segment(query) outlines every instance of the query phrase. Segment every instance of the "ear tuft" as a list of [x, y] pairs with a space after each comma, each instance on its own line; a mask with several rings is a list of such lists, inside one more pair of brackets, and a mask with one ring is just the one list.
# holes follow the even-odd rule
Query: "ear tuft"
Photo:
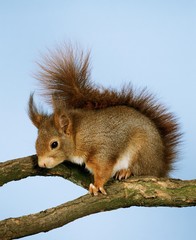
[[28, 113], [29, 117], [34, 125], [39, 129], [41, 122], [43, 121], [44, 115], [40, 113], [39, 112], [34, 102], [33, 97], [34, 94], [32, 93], [29, 98], [28, 109]]
[[53, 93], [52, 96], [52, 103], [54, 113], [55, 111], [59, 111], [61, 109], [66, 109], [66, 103], [58, 93]]

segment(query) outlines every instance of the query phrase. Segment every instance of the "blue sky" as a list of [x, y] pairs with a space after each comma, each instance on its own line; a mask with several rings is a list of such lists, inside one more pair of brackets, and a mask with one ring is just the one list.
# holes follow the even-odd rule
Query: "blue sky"
[[[172, 173], [172, 177], [184, 179], [196, 179], [196, 155], [195, 151], [196, 121], [196, 111], [195, 107], [196, 97], [196, 1], [191, 0], [141, 1], [116, 1], [99, 1], [35, 0], [31, 1], [19, 0], [0, 1], [0, 76], [1, 80], [0, 95], [0, 105], [1, 113], [0, 124], [1, 138], [0, 142], [1, 150], [0, 161], [3, 161], [29, 155], [35, 153], [34, 144], [37, 132], [27, 116], [27, 103], [30, 92], [38, 89], [37, 83], [33, 76], [37, 69], [35, 62], [40, 59], [40, 54], [46, 52], [48, 48], [53, 49], [57, 44], [68, 41], [77, 42], [86, 49], [91, 49], [91, 55], [92, 77], [94, 81], [105, 86], [112, 86], [118, 89], [125, 83], [132, 82], [135, 87], [147, 87], [152, 92], [178, 117], [184, 136], [178, 163], [176, 164], [177, 170]], [[128, 209], [120, 209], [116, 211], [89, 216], [47, 233], [24, 238], [28, 240], [73, 239], [120, 239], [169, 239], [195, 239], [195, 226], [196, 208], [177, 209], [171, 208], [143, 208], [133, 207]], [[60, 204], [86, 193], [84, 190], [63, 179], [35, 177], [7, 184], [0, 189], [0, 219], [32, 213]], [[38, 101], [43, 101], [37, 97]]]

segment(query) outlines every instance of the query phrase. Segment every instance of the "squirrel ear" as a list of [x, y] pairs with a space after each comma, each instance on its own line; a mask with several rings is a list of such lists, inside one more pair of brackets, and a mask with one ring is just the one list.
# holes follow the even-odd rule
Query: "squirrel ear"
[[43, 119], [43, 114], [40, 114], [33, 100], [33, 94], [31, 94], [29, 100], [28, 109], [28, 113], [29, 117], [34, 125], [39, 129], [41, 123]]
[[65, 113], [61, 113], [55, 112], [54, 115], [54, 121], [56, 126], [59, 131], [59, 132], [64, 133], [70, 135], [72, 131], [72, 123], [70, 117]]

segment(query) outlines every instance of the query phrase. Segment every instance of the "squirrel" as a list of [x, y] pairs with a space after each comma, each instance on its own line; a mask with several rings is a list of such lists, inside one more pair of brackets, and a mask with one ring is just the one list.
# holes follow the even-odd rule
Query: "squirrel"
[[131, 85], [126, 86], [120, 91], [97, 86], [92, 81], [90, 75], [90, 52], [85, 53], [81, 50], [76, 49], [70, 46], [58, 49], [44, 58], [44, 62], [38, 64], [40, 68], [37, 78], [42, 86], [43, 94], [54, 109], [52, 114], [47, 114], [36, 106], [33, 98], [33, 94], [30, 95], [28, 109], [28, 113], [31, 120], [38, 130], [38, 136], [36, 142], [36, 151], [38, 158], [38, 166], [44, 168], [52, 168], [65, 161], [70, 161], [77, 164], [84, 165], [93, 175], [95, 181], [89, 185], [89, 192], [93, 195], [98, 195], [98, 193], [107, 194], [104, 186], [110, 178], [114, 177], [119, 180], [126, 179], [131, 176], [144, 176], [167, 177], [170, 170], [173, 170], [173, 164], [176, 158], [178, 144], [180, 140], [179, 124], [173, 114], [169, 112], [165, 107], [156, 101], [154, 96], [145, 89], [136, 91]]

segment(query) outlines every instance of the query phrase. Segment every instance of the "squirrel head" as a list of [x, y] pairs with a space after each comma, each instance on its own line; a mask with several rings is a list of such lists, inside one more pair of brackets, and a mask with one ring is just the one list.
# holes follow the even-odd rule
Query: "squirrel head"
[[38, 128], [38, 136], [36, 142], [36, 150], [38, 158], [38, 166], [46, 168], [52, 168], [63, 162], [65, 160], [72, 154], [74, 146], [73, 142], [72, 127], [72, 120], [66, 111], [55, 110], [53, 114], [49, 115], [38, 109], [35, 104], [33, 100], [33, 93], [29, 99], [29, 110], [28, 108], [29, 117], [34, 125]]

